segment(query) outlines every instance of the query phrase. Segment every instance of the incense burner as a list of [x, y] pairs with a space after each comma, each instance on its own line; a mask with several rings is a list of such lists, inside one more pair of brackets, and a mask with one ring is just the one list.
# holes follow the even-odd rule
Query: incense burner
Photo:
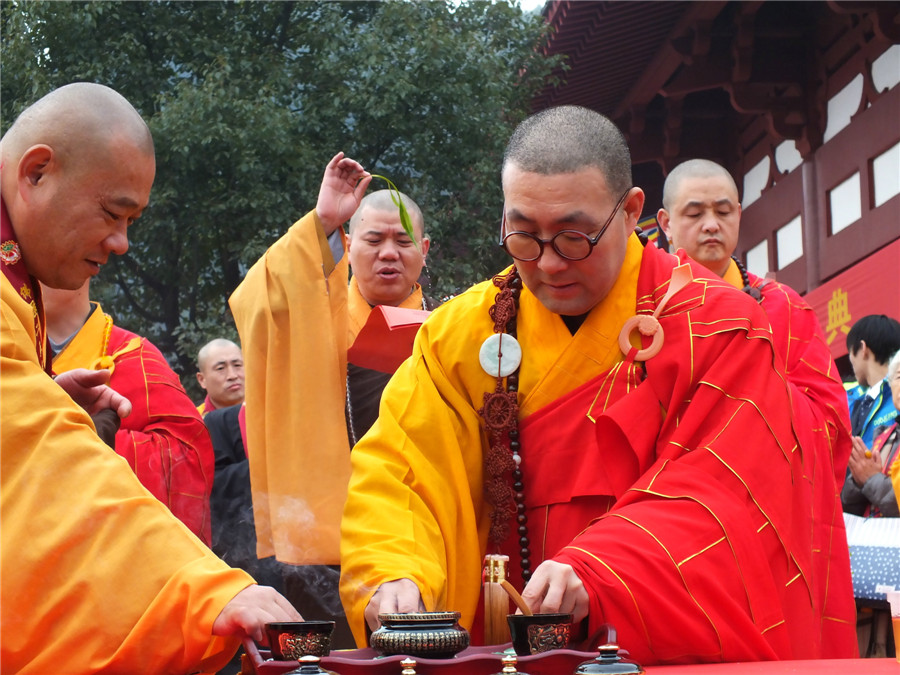
[[379, 619], [382, 624], [370, 637], [370, 646], [384, 656], [400, 654], [428, 658], [450, 658], [469, 646], [470, 637], [466, 629], [459, 625], [460, 612], [419, 612], [402, 614], [380, 614]]
[[335, 621], [305, 621], [303, 622], [275, 622], [266, 624], [266, 630], [273, 656], [280, 660], [299, 660], [302, 656], [310, 655], [321, 657], [326, 656], [330, 653], [331, 636], [335, 626]]
[[568, 648], [573, 626], [573, 614], [547, 613], [528, 616], [520, 614], [508, 615], [507, 619], [515, 652], [520, 656], [526, 656], [552, 650]]

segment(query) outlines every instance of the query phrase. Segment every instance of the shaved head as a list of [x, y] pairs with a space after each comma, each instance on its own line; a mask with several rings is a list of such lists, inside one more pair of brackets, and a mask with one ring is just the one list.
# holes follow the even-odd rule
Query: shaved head
[[392, 191], [386, 189], [369, 193], [364, 196], [349, 223], [349, 231], [351, 236], [361, 220], [366, 208], [384, 212], [397, 212], [399, 208], [393, 200], [398, 194], [408, 213], [419, 238], [425, 237], [424, 217], [420, 208], [410, 197], [400, 191], [392, 196]]
[[223, 349], [240, 352], [240, 348], [237, 344], [230, 340], [222, 338], [218, 338], [212, 340], [204, 345], [198, 352], [197, 363], [198, 368], [201, 372], [207, 367], [207, 363], [210, 357], [213, 353]]
[[206, 392], [213, 405], [218, 409], [242, 403], [244, 399], [244, 368], [241, 348], [231, 340], [219, 338], [211, 341], [202, 347], [198, 354], [198, 368], [197, 379], [199, 384]]
[[95, 153], [105, 151], [113, 138], [124, 137], [146, 154], [153, 155], [154, 149], [151, 133], [141, 116], [123, 96], [109, 87], [93, 83], [81, 82], [63, 86], [51, 92], [23, 111], [2, 139], [2, 153], [4, 166], [17, 161], [26, 150], [36, 144], [49, 144], [59, 155], [59, 161], [66, 162], [84, 152]]
[[683, 181], [690, 178], [698, 178], [702, 179], [713, 178], [720, 178], [726, 181], [732, 189], [736, 199], [739, 192], [731, 174], [722, 166], [712, 161], [703, 159], [693, 159], [684, 162], [675, 167], [668, 175], [664, 184], [663, 195], [663, 206], [667, 209], [672, 209]]
[[[420, 207], [405, 194], [385, 189], [366, 194], [349, 221], [348, 258], [359, 292], [370, 305], [384, 305], [397, 306], [404, 302], [414, 291], [425, 262], [430, 243], [424, 231], [424, 219]], [[403, 227], [400, 217], [399, 206], [393, 202], [398, 194], [410, 217], [414, 237], [410, 238]]]
[[578, 106], [559, 106], [542, 111], [524, 120], [515, 130], [508, 144], [504, 157], [504, 168], [509, 164], [515, 164], [521, 171], [546, 175], [569, 174], [591, 167], [600, 169], [611, 191], [617, 195], [621, 194], [632, 186], [631, 163], [630, 151], [623, 135], [613, 122], [604, 116], [590, 109]]
[[140, 217], [148, 203], [155, 172], [154, 148], [149, 128], [131, 104], [114, 90], [102, 85], [82, 82], [66, 85], [47, 94], [23, 112], [0, 141], [0, 193], [9, 215], [26, 271], [48, 287], [71, 290], [81, 288], [85, 281], [98, 273], [111, 255], [123, 255], [128, 249], [127, 229]]
[[674, 249], [683, 249], [691, 258], [722, 278], [732, 265], [731, 258], [738, 245], [741, 210], [737, 187], [731, 175], [724, 167], [706, 159], [691, 159], [677, 166], [669, 174], [665, 182], [663, 192], [663, 208], [657, 212], [657, 221]]

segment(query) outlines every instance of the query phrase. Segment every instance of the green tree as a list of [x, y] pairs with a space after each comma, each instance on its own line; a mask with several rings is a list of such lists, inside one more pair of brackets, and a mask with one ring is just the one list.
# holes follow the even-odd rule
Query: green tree
[[291, 223], [314, 205], [322, 170], [332, 155], [341, 149], [374, 172], [387, 175], [422, 206], [433, 242], [428, 264], [432, 295], [452, 294], [498, 270], [506, 262], [495, 244], [500, 211], [499, 164], [511, 128], [526, 115], [532, 95], [546, 83], [555, 62], [541, 55], [542, 19], [505, 2], [392, 2], [0, 2], [2, 25], [2, 128], [4, 132], [20, 111], [52, 88], [80, 79], [111, 85], [135, 104], [151, 125], [157, 150], [157, 175], [149, 209], [131, 232], [130, 253], [111, 262], [91, 290], [120, 324], [150, 337], [173, 361], [187, 387], [195, 392], [191, 366], [198, 346], [215, 335], [236, 336], [226, 301], [246, 270]]

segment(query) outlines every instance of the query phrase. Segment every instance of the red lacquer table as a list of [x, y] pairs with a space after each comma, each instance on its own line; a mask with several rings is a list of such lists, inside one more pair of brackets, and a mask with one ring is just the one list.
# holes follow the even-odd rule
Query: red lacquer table
[[[854, 659], [765, 662], [644, 667], [647, 675], [900, 675], [900, 663], [895, 659]], [[417, 658], [415, 672], [419, 675], [492, 675], [502, 670], [501, 657], [502, 646], [470, 647], [451, 659], [433, 659]], [[380, 657], [371, 648], [333, 652], [321, 661], [321, 667], [343, 675], [401, 675], [403, 655]], [[579, 663], [597, 657], [597, 652], [584, 652], [572, 650], [557, 650], [532, 656], [518, 657], [518, 669], [531, 675], [571, 675]], [[267, 650], [260, 649], [251, 641], [245, 641], [242, 675], [282, 675], [298, 667], [297, 661], [274, 661]]]

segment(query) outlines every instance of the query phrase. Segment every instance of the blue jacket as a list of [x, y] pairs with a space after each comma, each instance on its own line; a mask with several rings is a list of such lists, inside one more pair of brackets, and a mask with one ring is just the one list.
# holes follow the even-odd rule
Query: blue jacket
[[[891, 390], [886, 377], [882, 382], [874, 404], [868, 414], [860, 436], [867, 447], [872, 448], [875, 428], [891, 425], [898, 416], [898, 412], [893, 404]], [[862, 398], [865, 394], [865, 390], [858, 385], [847, 392], [850, 411], [852, 420], [854, 407]]]

